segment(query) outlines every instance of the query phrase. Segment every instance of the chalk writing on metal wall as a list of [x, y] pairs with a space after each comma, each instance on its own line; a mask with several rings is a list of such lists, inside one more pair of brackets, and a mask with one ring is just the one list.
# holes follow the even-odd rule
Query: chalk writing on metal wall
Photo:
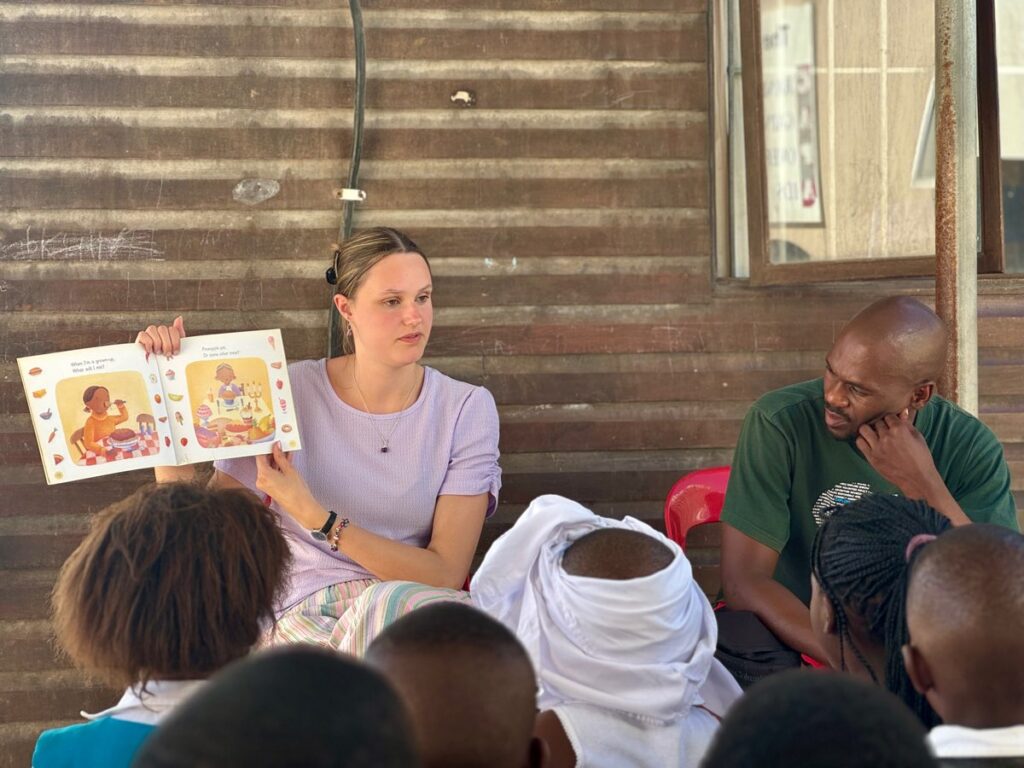
[[42, 236], [34, 238], [30, 227], [22, 239], [0, 245], [0, 261], [99, 261], [122, 260], [163, 260], [164, 254], [153, 238], [153, 232], [146, 230], [123, 230], [115, 234], [87, 233], [60, 233], [47, 236], [44, 230]]

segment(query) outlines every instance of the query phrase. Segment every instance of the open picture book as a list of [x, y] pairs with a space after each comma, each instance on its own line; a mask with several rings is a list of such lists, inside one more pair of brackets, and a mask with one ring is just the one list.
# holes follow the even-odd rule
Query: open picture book
[[288, 451], [301, 448], [280, 330], [264, 330], [182, 338], [180, 353], [172, 357], [149, 355], [137, 342], [19, 358], [18, 364], [48, 485], [155, 466], [178, 465], [270, 453], [276, 440]]

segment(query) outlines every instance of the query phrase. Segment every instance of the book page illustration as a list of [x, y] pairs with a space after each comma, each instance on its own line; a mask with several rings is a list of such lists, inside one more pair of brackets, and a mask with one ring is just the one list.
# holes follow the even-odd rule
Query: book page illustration
[[172, 357], [146, 354], [138, 344], [114, 345], [19, 358], [18, 364], [48, 485], [154, 466], [170, 466], [270, 453], [277, 439], [287, 451], [301, 449], [280, 330], [265, 330], [182, 338], [180, 352]]
[[168, 419], [164, 406], [161, 386], [155, 361], [146, 362], [136, 345], [126, 344], [19, 359], [31, 417], [48, 484], [53, 484], [129, 470], [174, 463]]
[[141, 373], [132, 370], [112, 373], [91, 374], [63, 379], [57, 383], [55, 394], [60, 421], [65, 428], [64, 437], [71, 458], [78, 466], [90, 466], [117, 461], [126, 461], [160, 454], [160, 443], [146, 385]]
[[276, 439], [289, 451], [300, 448], [285, 359], [279, 330], [220, 334], [182, 339], [180, 352], [171, 360], [158, 361], [164, 381], [175, 451], [180, 464], [269, 453]]
[[276, 426], [271, 402], [272, 390], [266, 361], [250, 357], [195, 362], [188, 365], [186, 371], [193, 426], [198, 444], [205, 448], [238, 445], [248, 445], [273, 441], [276, 436]]

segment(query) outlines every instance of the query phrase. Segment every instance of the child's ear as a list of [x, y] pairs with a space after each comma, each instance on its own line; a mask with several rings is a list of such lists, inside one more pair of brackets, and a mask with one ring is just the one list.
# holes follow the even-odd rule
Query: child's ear
[[906, 671], [916, 691], [923, 696], [934, 687], [933, 678], [927, 661], [913, 645], [908, 643], [902, 646], [902, 654]]
[[836, 617], [832, 601], [825, 599], [823, 609], [823, 620], [825, 625], [823, 628], [825, 635], [836, 635], [838, 632]]
[[549, 768], [552, 764], [550, 751], [547, 742], [535, 735], [531, 740], [529, 748], [529, 768]]

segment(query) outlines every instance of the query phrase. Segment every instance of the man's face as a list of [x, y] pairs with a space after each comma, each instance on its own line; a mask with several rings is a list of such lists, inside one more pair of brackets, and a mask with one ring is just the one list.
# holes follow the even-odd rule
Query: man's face
[[844, 440], [855, 438], [860, 427], [887, 414], [897, 414], [910, 406], [915, 388], [912, 383], [897, 373], [899, 369], [898, 361], [892, 361], [892, 349], [883, 341], [862, 339], [853, 334], [844, 333], [840, 335], [826, 358], [826, 369], [824, 377], [825, 426], [834, 438]]

